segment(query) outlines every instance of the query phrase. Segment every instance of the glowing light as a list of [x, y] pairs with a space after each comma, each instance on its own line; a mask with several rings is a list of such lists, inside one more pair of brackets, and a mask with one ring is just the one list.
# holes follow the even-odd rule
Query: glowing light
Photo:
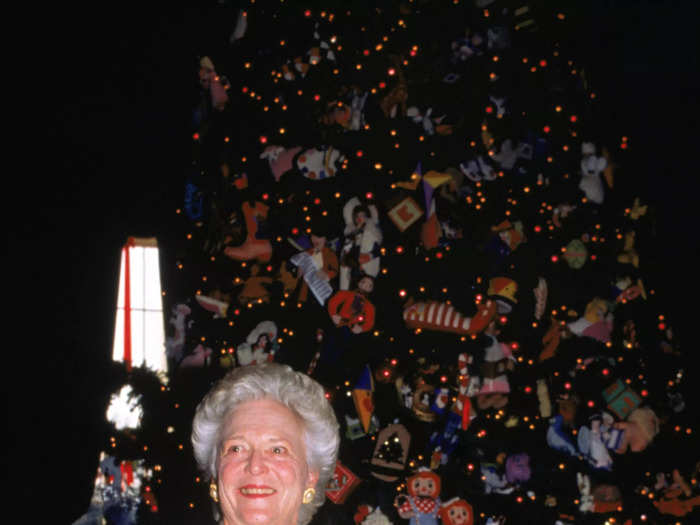
[[141, 421], [143, 414], [143, 409], [140, 404], [141, 395], [137, 395], [133, 390], [132, 385], [124, 385], [117, 394], [112, 394], [106, 415], [108, 421], [114, 424], [117, 430], [127, 429], [136, 429], [140, 427]]
[[130, 368], [134, 366], [144, 366], [156, 372], [161, 382], [167, 384], [167, 361], [165, 351], [165, 335], [162, 304], [162, 292], [159, 265], [159, 251], [156, 238], [130, 238], [122, 250], [113, 349], [113, 360], [123, 362]]

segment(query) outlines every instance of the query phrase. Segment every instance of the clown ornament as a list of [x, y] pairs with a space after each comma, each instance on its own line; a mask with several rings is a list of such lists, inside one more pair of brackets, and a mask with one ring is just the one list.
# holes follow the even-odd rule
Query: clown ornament
[[443, 504], [439, 512], [439, 515], [444, 525], [473, 525], [473, 510], [471, 505], [463, 499], [457, 498], [453, 498]]
[[409, 519], [409, 525], [437, 525], [437, 519], [440, 512], [440, 501], [439, 496], [441, 484], [441, 480], [439, 476], [433, 472], [425, 468], [420, 468], [416, 474], [407, 479], [407, 484], [408, 496], [402, 495], [397, 496], [394, 502], [400, 516], [405, 519]]

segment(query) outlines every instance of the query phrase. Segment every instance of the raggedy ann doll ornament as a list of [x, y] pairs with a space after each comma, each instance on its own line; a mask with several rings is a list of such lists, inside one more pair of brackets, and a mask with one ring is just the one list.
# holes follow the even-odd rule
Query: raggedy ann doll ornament
[[440, 508], [440, 501], [439, 497], [441, 485], [441, 479], [437, 474], [425, 468], [419, 468], [417, 473], [406, 480], [408, 496], [400, 495], [395, 498], [394, 504], [397, 508], [399, 516], [404, 519], [409, 519], [409, 525], [437, 525]]
[[439, 514], [443, 524], [444, 525], [473, 525], [474, 521], [474, 515], [472, 507], [467, 501], [459, 498], [453, 498], [442, 504]]
[[383, 238], [382, 232], [379, 226], [379, 220], [378, 211], [375, 205], [363, 205], [358, 197], [353, 197], [344, 205], [343, 216], [346, 224], [344, 234], [345, 238], [340, 257], [340, 290], [348, 290], [353, 273], [361, 273], [374, 278], [378, 275], [380, 268], [380, 248]]

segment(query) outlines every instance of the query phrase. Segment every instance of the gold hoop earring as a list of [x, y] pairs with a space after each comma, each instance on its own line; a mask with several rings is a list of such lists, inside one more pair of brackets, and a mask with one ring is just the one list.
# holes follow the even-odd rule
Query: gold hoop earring
[[308, 488], [304, 491], [303, 496], [303, 500], [301, 501], [305, 504], [310, 504], [313, 499], [315, 495], [316, 492], [314, 488]]
[[213, 481], [210, 483], [209, 490], [211, 499], [216, 503], [220, 502], [219, 501], [217, 484]]

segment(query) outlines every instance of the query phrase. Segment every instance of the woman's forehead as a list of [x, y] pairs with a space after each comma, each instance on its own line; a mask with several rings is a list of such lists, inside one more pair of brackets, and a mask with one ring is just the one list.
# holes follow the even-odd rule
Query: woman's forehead
[[303, 439], [303, 423], [300, 417], [293, 411], [278, 401], [271, 399], [261, 399], [244, 402], [236, 406], [228, 415], [226, 419], [224, 438], [234, 434], [255, 433], [266, 437], [270, 436], [288, 439], [293, 438]]

